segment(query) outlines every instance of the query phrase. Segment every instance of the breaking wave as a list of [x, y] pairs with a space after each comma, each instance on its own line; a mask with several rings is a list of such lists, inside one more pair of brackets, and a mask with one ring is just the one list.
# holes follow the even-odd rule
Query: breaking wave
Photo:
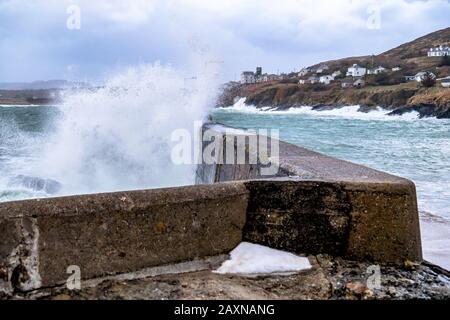
[[279, 110], [278, 108], [268, 107], [259, 108], [255, 106], [246, 104], [246, 98], [241, 98], [232, 106], [220, 109], [226, 111], [246, 113], [281, 115], [294, 114], [312, 116], [344, 118], [362, 120], [368, 120], [372, 121], [380, 120], [384, 121], [393, 120], [403, 120], [408, 121], [417, 120], [419, 116], [419, 113], [414, 111], [400, 115], [387, 115], [391, 112], [379, 107], [369, 112], [360, 112], [360, 105], [349, 106], [345, 106], [328, 110], [315, 110], [310, 106], [293, 107], [285, 110]]
[[[194, 122], [204, 120], [213, 104], [217, 88], [213, 71], [203, 69], [194, 81], [186, 82], [186, 75], [171, 67], [154, 64], [131, 68], [122, 73], [112, 77], [101, 88], [78, 91], [65, 96], [63, 104], [57, 108], [59, 115], [55, 121], [55, 131], [45, 133], [45, 137], [37, 141], [28, 140], [27, 136], [21, 135], [14, 139], [9, 139], [10, 143], [27, 146], [25, 154], [12, 154], [6, 159], [0, 159], [0, 165], [10, 162], [15, 166], [8, 171], [8, 177], [3, 176], [0, 182], [0, 201], [44, 196], [49, 188], [44, 187], [37, 190], [36, 186], [47, 186], [50, 181], [59, 183], [61, 187], [55, 195], [67, 195], [164, 187], [190, 184], [194, 183], [194, 165], [174, 165], [171, 160], [172, 143], [170, 134], [177, 129], [184, 129], [194, 134]], [[10, 153], [14, 146], [4, 146]], [[29, 146], [38, 145], [38, 150]], [[22, 184], [19, 178], [24, 175]], [[2, 128], [4, 132], [12, 130]]]

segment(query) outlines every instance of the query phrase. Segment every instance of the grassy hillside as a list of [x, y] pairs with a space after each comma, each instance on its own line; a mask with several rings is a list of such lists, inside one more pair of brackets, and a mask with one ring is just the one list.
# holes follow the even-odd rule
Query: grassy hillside
[[402, 73], [406, 75], [412, 75], [422, 71], [431, 71], [443, 77], [450, 75], [450, 68], [437, 68], [441, 59], [438, 57], [427, 57], [427, 53], [430, 48], [442, 45], [446, 45], [450, 46], [450, 27], [424, 36], [378, 55], [370, 56], [353, 57], [322, 62], [312, 67], [315, 67], [324, 64], [330, 65], [330, 70], [340, 70], [345, 69], [355, 63], [369, 68], [376, 67], [380, 65], [391, 68], [399, 66], [402, 68]]

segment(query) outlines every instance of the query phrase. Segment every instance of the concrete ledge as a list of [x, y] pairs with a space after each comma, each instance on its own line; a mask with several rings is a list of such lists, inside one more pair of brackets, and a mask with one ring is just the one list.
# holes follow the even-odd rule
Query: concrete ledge
[[247, 241], [257, 243], [284, 250], [305, 254], [328, 254], [349, 259], [400, 263], [406, 260], [418, 261], [422, 259], [420, 234], [414, 185], [397, 184], [343, 183], [316, 181], [303, 181], [296, 179], [272, 179], [246, 182], [250, 195], [244, 238]]
[[242, 231], [245, 221], [248, 198], [248, 191], [242, 183], [227, 183], [214, 185], [94, 195], [5, 203], [0, 205], [0, 292], [25, 291], [64, 283], [69, 276], [66, 272], [69, 266], [75, 265], [80, 267], [83, 279], [89, 279], [114, 274], [130, 272], [149, 267], [192, 260], [205, 257], [226, 254], [237, 246], [242, 240]]

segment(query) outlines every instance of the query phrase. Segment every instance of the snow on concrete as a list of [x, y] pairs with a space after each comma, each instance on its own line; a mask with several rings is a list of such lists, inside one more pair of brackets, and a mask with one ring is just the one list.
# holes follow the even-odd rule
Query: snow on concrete
[[213, 272], [221, 274], [244, 274], [248, 275], [257, 274], [285, 274], [296, 273], [305, 270], [311, 269], [311, 265], [308, 259], [304, 257], [300, 257], [291, 253], [286, 252], [273, 249], [259, 245], [243, 242], [230, 253], [231, 259], [224, 262], [220, 268]]

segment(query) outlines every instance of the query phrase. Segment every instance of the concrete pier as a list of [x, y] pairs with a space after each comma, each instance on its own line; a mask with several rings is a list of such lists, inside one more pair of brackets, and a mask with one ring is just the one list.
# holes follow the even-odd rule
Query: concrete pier
[[[419, 223], [415, 186], [411, 181], [317, 153], [280, 141], [276, 166], [277, 171], [269, 175], [261, 174], [267, 160], [258, 158], [255, 164], [247, 163], [239, 165], [216, 163], [199, 165], [197, 172], [197, 185], [177, 188], [79, 196], [5, 203], [0, 204], [0, 293], [11, 294], [64, 284], [68, 277], [67, 268], [74, 265], [80, 267], [82, 279], [90, 279], [132, 272], [147, 268], [195, 260], [228, 253], [243, 240], [306, 255], [324, 254], [359, 261], [371, 261], [383, 263], [402, 263], [407, 260], [420, 262], [422, 258]], [[225, 142], [226, 127], [214, 126], [205, 129], [212, 129]], [[247, 158], [256, 151], [250, 147], [248, 139], [243, 139]], [[237, 154], [239, 142], [227, 150]], [[236, 137], [247, 135], [235, 130], [231, 135]]]

